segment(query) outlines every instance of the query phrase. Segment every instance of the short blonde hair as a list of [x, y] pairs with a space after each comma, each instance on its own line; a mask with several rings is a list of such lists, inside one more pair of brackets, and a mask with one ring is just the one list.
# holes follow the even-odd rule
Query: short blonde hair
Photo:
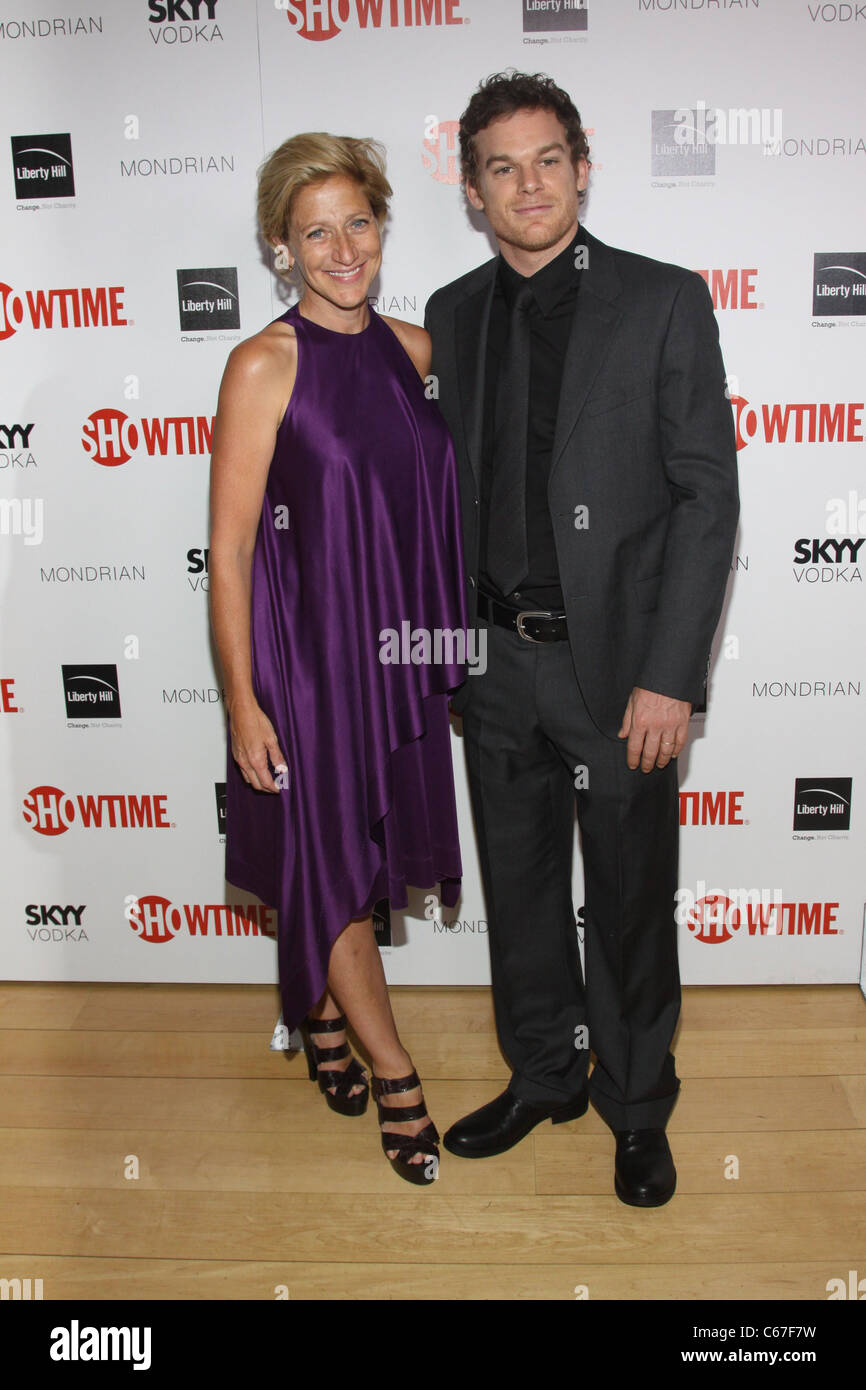
[[386, 176], [384, 147], [375, 140], [333, 135], [322, 132], [308, 132], [291, 137], [271, 153], [258, 169], [257, 215], [262, 234], [269, 243], [274, 239], [286, 241], [294, 198], [301, 189], [335, 175], [347, 177], [358, 183], [380, 227], [385, 219], [392, 190]]

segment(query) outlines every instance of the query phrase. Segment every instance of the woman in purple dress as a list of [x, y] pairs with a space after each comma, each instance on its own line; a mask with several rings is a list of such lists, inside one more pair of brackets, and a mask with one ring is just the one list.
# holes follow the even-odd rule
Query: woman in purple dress
[[408, 885], [439, 888], [442, 903], [453, 907], [459, 894], [461, 869], [450, 747], [447, 699], [466, 675], [462, 551], [456, 469], [450, 437], [424, 385], [430, 363], [430, 340], [422, 328], [377, 314], [367, 300], [381, 261], [380, 235], [390, 194], [381, 149], [374, 141], [305, 133], [281, 144], [259, 170], [258, 213], [263, 234], [276, 251], [276, 267], [300, 272], [300, 302], [230, 353], [220, 390], [211, 460], [210, 612], [224, 677], [230, 746], [227, 761], [226, 878], [277, 908], [280, 991], [285, 1025], [304, 1032], [309, 1069], [332, 1107], [344, 1114], [364, 1113], [369, 1079], [345, 1042], [347, 1018], [370, 1061], [384, 1150], [400, 1176], [424, 1185], [438, 1176], [438, 1134], [426, 1112], [420, 1081], [396, 1031], [370, 914], [378, 899], [405, 908]]

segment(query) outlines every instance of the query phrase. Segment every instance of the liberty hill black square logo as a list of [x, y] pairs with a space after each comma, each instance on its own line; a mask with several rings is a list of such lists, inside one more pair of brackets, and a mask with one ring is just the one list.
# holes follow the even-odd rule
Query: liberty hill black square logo
[[226, 834], [226, 782], [215, 782], [215, 788], [216, 806], [217, 814], [218, 832], [221, 836]]
[[698, 176], [715, 175], [715, 144], [707, 140], [705, 131], [698, 126], [697, 111], [686, 112], [682, 109], [652, 110], [651, 147], [651, 174], [656, 175], [679, 176]]
[[850, 252], [846, 253], [814, 253], [812, 314], [827, 317], [866, 316], [866, 252]]
[[383, 898], [375, 903], [372, 910], [372, 921], [376, 945], [380, 947], [392, 945], [392, 939], [390, 909], [390, 903], [388, 898]]
[[522, 0], [523, 20], [523, 32], [541, 32], [586, 31], [588, 26], [587, 0]]
[[183, 332], [240, 327], [237, 271], [235, 267], [215, 268], [177, 269], [180, 327]]
[[809, 829], [826, 831], [850, 829], [850, 821], [852, 790], [852, 778], [796, 778], [795, 783], [795, 793], [793, 830]]
[[75, 196], [74, 177], [70, 133], [58, 133], [49, 135], [11, 136], [11, 142], [16, 198], [28, 200]]
[[82, 665], [64, 665], [62, 671], [64, 692], [67, 717], [79, 719], [109, 719], [122, 717], [116, 664]]

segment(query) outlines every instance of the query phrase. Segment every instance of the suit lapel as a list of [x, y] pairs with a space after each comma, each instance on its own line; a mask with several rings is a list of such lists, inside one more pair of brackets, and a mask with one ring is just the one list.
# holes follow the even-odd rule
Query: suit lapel
[[460, 302], [455, 312], [456, 355], [460, 396], [464, 430], [468, 455], [477, 484], [480, 488], [481, 457], [483, 441], [485, 365], [488, 328], [495, 281], [495, 260], [487, 282]]
[[[622, 289], [610, 249], [584, 229], [588, 255], [564, 362], [561, 391], [551, 457], [551, 478], [565, 450], [622, 316], [616, 302]], [[487, 272], [480, 287], [460, 301], [455, 310], [455, 350], [462, 419], [466, 448], [476, 483], [480, 487], [484, 415], [484, 388], [487, 339], [498, 257], [479, 269]]]
[[582, 279], [569, 341], [563, 365], [562, 383], [551, 458], [551, 479], [575, 427], [592, 386], [603, 364], [608, 348], [622, 316], [615, 303], [620, 291], [620, 284], [609, 248], [584, 230], [588, 251], [587, 266], [581, 271]]

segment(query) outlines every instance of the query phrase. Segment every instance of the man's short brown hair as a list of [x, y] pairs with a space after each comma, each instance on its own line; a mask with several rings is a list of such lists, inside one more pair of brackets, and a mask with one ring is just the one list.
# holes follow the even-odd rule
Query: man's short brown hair
[[578, 111], [568, 94], [545, 74], [530, 74], [513, 71], [492, 74], [480, 83], [460, 119], [459, 133], [462, 176], [477, 187], [478, 168], [474, 137], [495, 120], [512, 115], [521, 110], [548, 110], [557, 116], [565, 131], [573, 164], [582, 158], [590, 165], [588, 140]]

